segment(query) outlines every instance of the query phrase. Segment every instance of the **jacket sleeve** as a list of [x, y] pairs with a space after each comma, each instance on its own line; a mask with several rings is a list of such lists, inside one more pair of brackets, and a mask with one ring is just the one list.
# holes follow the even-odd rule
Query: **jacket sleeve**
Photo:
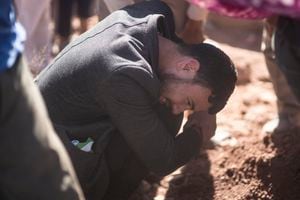
[[165, 175], [169, 173], [188, 162], [193, 157], [197, 155], [199, 151], [201, 140], [195, 130], [191, 129], [186, 130], [182, 133], [176, 136], [170, 133], [164, 122], [159, 114], [154, 110], [155, 103], [152, 102], [150, 96], [140, 83], [128, 76], [118, 75], [112, 77], [104, 84], [100, 94], [102, 103], [104, 103], [106, 109], [112, 121], [124, 138], [130, 147], [137, 156], [145, 165], [149, 170], [160, 175]]

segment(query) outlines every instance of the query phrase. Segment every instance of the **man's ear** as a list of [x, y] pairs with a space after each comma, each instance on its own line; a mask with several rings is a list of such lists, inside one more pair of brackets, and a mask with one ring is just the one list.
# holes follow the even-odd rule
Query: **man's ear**
[[178, 64], [178, 66], [180, 69], [181, 70], [194, 72], [198, 71], [200, 67], [200, 63], [196, 59], [189, 57], [184, 57]]

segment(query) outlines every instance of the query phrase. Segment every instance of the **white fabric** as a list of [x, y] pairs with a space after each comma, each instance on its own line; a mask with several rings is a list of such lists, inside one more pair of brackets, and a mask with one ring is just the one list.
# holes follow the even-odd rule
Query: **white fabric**
[[52, 31], [50, 27], [51, 19], [50, 15], [51, 9], [51, 0], [15, 0], [17, 8], [17, 13], [18, 19], [25, 29], [27, 37], [25, 44], [25, 51], [24, 53], [29, 65], [33, 71], [39, 71], [45, 67], [49, 62], [51, 58], [51, 47]]

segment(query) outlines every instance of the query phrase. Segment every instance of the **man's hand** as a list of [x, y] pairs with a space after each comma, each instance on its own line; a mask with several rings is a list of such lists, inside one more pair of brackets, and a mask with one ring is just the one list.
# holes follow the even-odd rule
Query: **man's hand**
[[184, 126], [184, 129], [190, 127], [192, 127], [196, 129], [199, 134], [202, 134], [203, 142], [203, 144], [206, 144], [210, 139], [210, 138], [214, 136], [216, 128], [216, 115], [212, 115], [207, 113], [208, 112], [195, 112], [191, 114], [190, 114], [188, 118], [188, 120]]

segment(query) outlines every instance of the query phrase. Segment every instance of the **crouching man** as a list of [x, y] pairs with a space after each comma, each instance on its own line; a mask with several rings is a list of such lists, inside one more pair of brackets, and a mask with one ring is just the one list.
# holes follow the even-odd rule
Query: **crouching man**
[[[41, 74], [36, 80], [47, 105], [49, 113], [58, 133], [69, 152], [82, 187], [87, 199], [102, 199], [121, 200], [127, 199], [146, 175], [151, 172], [164, 176], [181, 166], [197, 155], [202, 144], [212, 136], [215, 119], [215, 114], [223, 108], [234, 89], [237, 76], [230, 58], [217, 48], [209, 44], [185, 45], [178, 40], [174, 32], [174, 24], [171, 10], [167, 5], [159, 1], [149, 1], [127, 7], [121, 10], [114, 12], [65, 48]], [[182, 133], [177, 134], [181, 124], [184, 110], [194, 110], [193, 114], [185, 125]]]

